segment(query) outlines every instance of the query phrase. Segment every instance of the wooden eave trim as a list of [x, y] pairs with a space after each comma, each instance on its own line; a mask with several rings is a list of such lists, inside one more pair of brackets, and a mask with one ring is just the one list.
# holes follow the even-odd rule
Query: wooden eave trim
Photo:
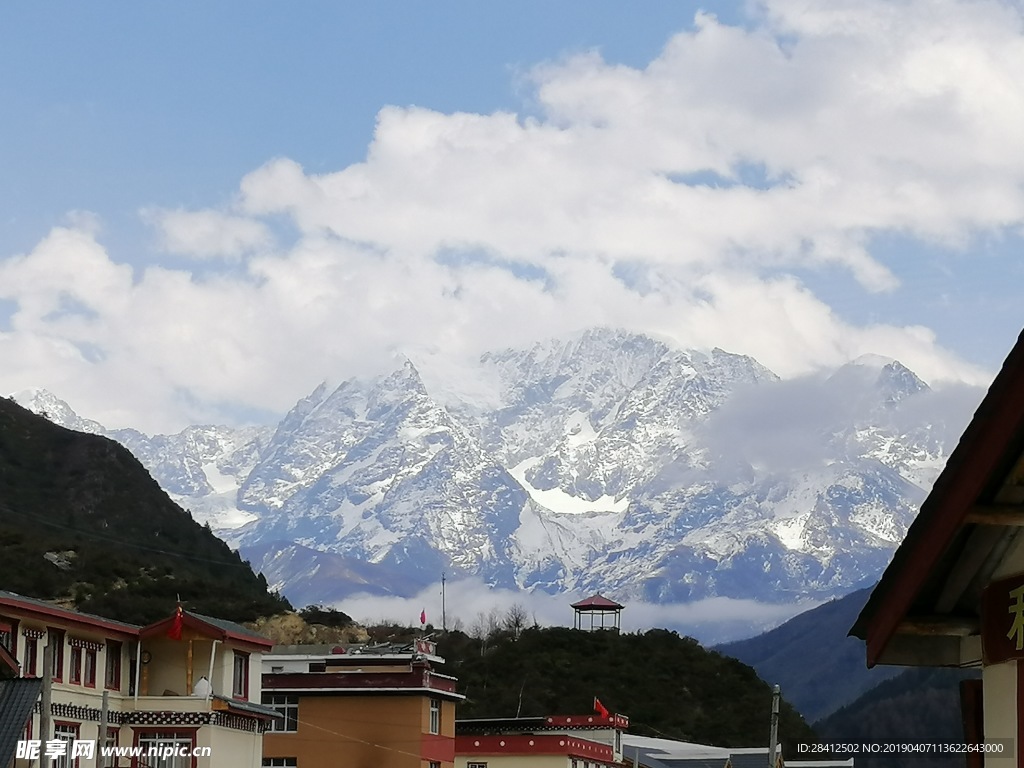
[[1024, 335], [1022, 333], [971, 421], [931, 493], [926, 500], [901, 549], [900, 571], [887, 580], [884, 573], [880, 587], [884, 587], [879, 606], [868, 623], [866, 638], [868, 667], [874, 666], [937, 562], [965, 521], [967, 513], [975, 506], [1011, 440], [1024, 429], [1024, 363]]
[[975, 504], [968, 512], [965, 518], [965, 523], [970, 523], [982, 525], [1014, 527], [1024, 527], [1024, 505], [1013, 505], [1009, 504], [997, 505], [979, 505]]
[[913, 616], [906, 618], [897, 625], [895, 634], [914, 635], [968, 636], [980, 634], [980, 619], [972, 617], [936, 616]]

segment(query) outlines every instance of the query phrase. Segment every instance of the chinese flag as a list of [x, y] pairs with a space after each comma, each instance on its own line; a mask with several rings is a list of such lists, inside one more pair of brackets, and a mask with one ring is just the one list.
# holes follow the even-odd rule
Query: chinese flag
[[594, 711], [598, 714], [603, 718], [608, 718], [610, 714], [609, 710], [603, 705], [596, 696], [594, 699]]
[[166, 633], [167, 637], [174, 640], [182, 640], [183, 624], [183, 614], [181, 606], [179, 605], [171, 624]]
[[425, 610], [421, 610], [420, 619], [421, 626], [426, 624], [426, 617]]

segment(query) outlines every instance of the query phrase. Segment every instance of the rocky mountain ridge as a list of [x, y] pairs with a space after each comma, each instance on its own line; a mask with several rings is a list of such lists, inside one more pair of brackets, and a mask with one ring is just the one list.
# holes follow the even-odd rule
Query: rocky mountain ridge
[[752, 358], [726, 352], [685, 350], [645, 335], [595, 328], [572, 337], [483, 355], [472, 371], [477, 397], [440, 395], [409, 359], [386, 375], [321, 386], [294, 407], [275, 428], [191, 427], [176, 435], [149, 437], [130, 430], [106, 432], [45, 392], [18, 396], [22, 403], [70, 426], [110, 435], [129, 447], [173, 496], [245, 553], [285, 592], [302, 587], [304, 598], [331, 602], [357, 591], [412, 594], [441, 577], [476, 576], [491, 585], [549, 591], [603, 592], [623, 599], [676, 602], [717, 596], [777, 602], [838, 596], [877, 579], [967, 419], [899, 362], [873, 358], [858, 360], [830, 374], [785, 382]]

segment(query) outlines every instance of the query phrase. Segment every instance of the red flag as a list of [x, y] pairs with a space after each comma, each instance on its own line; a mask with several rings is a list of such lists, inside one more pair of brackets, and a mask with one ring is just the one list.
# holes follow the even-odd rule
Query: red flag
[[596, 696], [594, 699], [594, 711], [598, 714], [603, 718], [608, 718], [610, 714], [609, 710], [603, 705]]
[[171, 624], [166, 633], [167, 637], [174, 640], [182, 640], [183, 624], [183, 614], [181, 606], [179, 605]]
[[425, 610], [421, 610], [420, 619], [421, 626], [426, 624], [426, 617]]

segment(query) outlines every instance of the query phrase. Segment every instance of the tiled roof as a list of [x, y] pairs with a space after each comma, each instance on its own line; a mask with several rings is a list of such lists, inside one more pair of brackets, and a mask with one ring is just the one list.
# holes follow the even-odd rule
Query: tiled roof
[[10, 765], [14, 757], [18, 739], [22, 738], [26, 723], [31, 714], [41, 690], [42, 680], [38, 678], [17, 678], [0, 681], [0, 765]]
[[622, 609], [624, 606], [605, 597], [599, 594], [596, 594], [572, 604], [571, 607], [576, 608], [612, 608]]
[[264, 636], [237, 623], [222, 619], [207, 616], [189, 611], [185, 611], [190, 615], [231, 635], [251, 638], [262, 643], [269, 643], [268, 639]]
[[63, 607], [47, 601], [22, 595], [0, 589], [0, 611], [4, 604], [31, 610], [35, 609], [73, 621], [99, 624], [105, 627], [117, 629], [127, 634], [134, 634], [138, 632], [139, 626]]

